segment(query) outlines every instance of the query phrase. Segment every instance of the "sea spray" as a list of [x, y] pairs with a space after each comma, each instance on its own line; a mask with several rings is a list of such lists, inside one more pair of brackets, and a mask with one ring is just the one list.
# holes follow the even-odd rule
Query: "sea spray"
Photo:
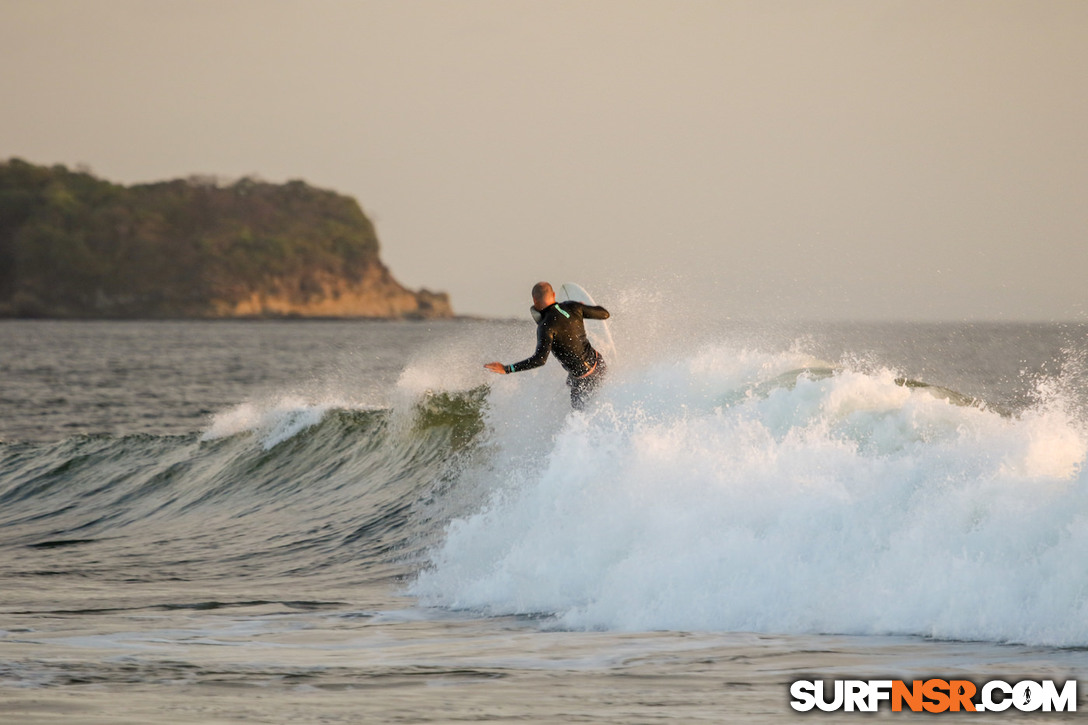
[[208, 441], [245, 433], [253, 433], [260, 439], [262, 447], [267, 450], [307, 429], [320, 423], [329, 409], [334, 407], [333, 402], [311, 403], [296, 396], [285, 396], [263, 405], [247, 401], [214, 415], [210, 427], [201, 435], [201, 440]]
[[1088, 436], [1076, 413], [1051, 395], [1017, 416], [953, 402], [925, 388], [905, 386], [895, 370], [847, 365], [833, 370], [797, 351], [771, 354], [720, 345], [674, 360], [621, 368], [586, 413], [562, 413], [555, 425], [532, 405], [550, 400], [540, 379], [493, 387], [487, 417], [494, 448], [487, 464], [461, 473], [465, 486], [485, 484], [495, 491], [480, 509], [454, 520], [410, 590], [426, 604], [498, 614], [549, 614], [560, 627], [633, 630], [678, 629], [811, 633], [900, 634], [1074, 646], [1088, 645], [1088, 487], [1084, 470]]

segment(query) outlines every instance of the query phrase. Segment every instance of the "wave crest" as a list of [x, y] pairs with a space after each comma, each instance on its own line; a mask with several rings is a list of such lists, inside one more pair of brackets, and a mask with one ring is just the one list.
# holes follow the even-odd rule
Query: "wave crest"
[[921, 385], [909, 386], [892, 370], [833, 369], [791, 354], [769, 355], [718, 348], [669, 366], [620, 372], [587, 415], [571, 414], [532, 457], [501, 431], [525, 416], [524, 409], [494, 395], [488, 419], [497, 449], [485, 468], [466, 472], [466, 478], [488, 481], [494, 492], [481, 510], [453, 521], [411, 590], [429, 605], [502, 613], [549, 613], [565, 627], [639, 630], [670, 629], [918, 635], [1064, 645], [1088, 645], [1088, 484], [1084, 472], [1088, 435], [1082, 422], [1061, 406], [1042, 403], [1015, 418]]

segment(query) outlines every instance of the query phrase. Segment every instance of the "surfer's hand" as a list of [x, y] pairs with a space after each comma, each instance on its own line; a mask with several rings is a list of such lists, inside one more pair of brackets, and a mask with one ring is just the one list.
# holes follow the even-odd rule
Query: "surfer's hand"
[[504, 365], [499, 362], [492, 362], [484, 365], [486, 369], [499, 374], [507, 374], [507, 371]]

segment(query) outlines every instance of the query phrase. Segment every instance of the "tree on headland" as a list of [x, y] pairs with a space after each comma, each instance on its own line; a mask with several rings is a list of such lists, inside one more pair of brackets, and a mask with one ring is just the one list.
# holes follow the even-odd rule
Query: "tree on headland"
[[0, 164], [0, 316], [119, 317], [202, 317], [241, 314], [345, 314], [357, 316], [450, 316], [446, 295], [405, 290], [391, 276], [379, 259], [379, 244], [372, 224], [354, 199], [298, 181], [275, 185], [246, 177], [229, 184], [208, 176], [123, 187], [62, 166], [41, 167], [15, 158]]

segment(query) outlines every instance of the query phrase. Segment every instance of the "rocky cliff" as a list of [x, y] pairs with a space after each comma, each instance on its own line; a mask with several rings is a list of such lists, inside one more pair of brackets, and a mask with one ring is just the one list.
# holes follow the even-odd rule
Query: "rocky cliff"
[[227, 184], [208, 176], [125, 187], [62, 166], [42, 167], [14, 159], [0, 163], [0, 316], [88, 318], [249, 317], [333, 317], [432, 318], [453, 316], [447, 294], [409, 290], [398, 283], [381, 261], [375, 228], [354, 199], [298, 181], [275, 185], [247, 178]]

